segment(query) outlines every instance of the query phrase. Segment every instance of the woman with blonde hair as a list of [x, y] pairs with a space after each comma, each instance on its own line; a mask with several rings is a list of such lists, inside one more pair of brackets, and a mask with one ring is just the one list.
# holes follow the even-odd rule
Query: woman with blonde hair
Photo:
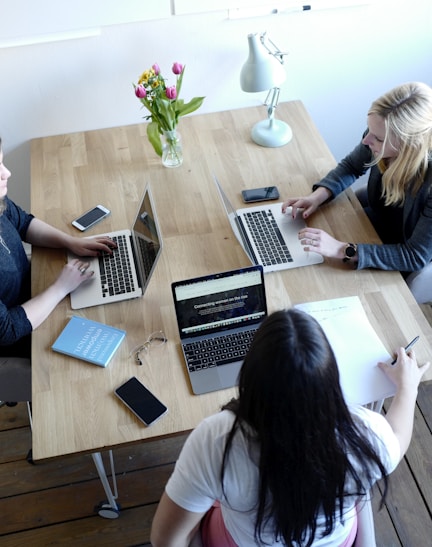
[[400, 271], [404, 276], [417, 301], [421, 303], [432, 300], [432, 197], [431, 193], [432, 175], [432, 88], [424, 83], [412, 82], [397, 86], [373, 102], [367, 116], [368, 129], [355, 149], [321, 180], [313, 186], [312, 193], [306, 197], [296, 197], [286, 200], [283, 205], [283, 212], [290, 206], [294, 217], [301, 209], [303, 218], [307, 219], [324, 203], [330, 201], [370, 170], [367, 187], [359, 196], [361, 202], [382, 241], [382, 244], [363, 244], [337, 240], [323, 230], [308, 227], [298, 232], [305, 251], [313, 250], [326, 257], [339, 258], [354, 265], [358, 269], [371, 268]]

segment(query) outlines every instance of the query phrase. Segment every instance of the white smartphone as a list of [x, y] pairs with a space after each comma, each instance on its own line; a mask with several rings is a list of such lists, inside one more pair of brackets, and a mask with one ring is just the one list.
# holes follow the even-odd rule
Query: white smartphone
[[79, 217], [72, 221], [72, 225], [76, 228], [81, 231], [85, 231], [99, 222], [103, 219], [110, 214], [110, 210], [105, 207], [101, 205], [97, 205], [97, 206], [91, 209]]
[[162, 416], [168, 411], [167, 407], [148, 390], [136, 377], [132, 377], [118, 388], [114, 391], [116, 395], [145, 425], [149, 426]]

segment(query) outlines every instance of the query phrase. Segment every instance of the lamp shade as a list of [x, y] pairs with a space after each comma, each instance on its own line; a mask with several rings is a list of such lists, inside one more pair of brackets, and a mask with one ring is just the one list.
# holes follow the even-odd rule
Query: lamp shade
[[261, 42], [258, 34], [248, 34], [249, 54], [248, 58], [241, 70], [240, 77], [240, 81], [241, 89], [246, 92], [259, 92], [280, 86], [286, 79], [286, 73], [281, 63], [265, 48]]

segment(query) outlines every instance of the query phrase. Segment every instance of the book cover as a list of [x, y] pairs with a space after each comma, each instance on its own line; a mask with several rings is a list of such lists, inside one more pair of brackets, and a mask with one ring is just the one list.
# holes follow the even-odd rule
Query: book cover
[[52, 346], [53, 350], [91, 363], [102, 367], [106, 367], [126, 335], [125, 331], [108, 325], [85, 318], [73, 315], [63, 330]]

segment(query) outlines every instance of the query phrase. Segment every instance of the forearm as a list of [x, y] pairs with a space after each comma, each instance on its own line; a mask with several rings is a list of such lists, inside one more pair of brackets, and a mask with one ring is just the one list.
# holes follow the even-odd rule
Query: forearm
[[37, 328], [47, 318], [57, 305], [68, 293], [66, 288], [62, 287], [60, 283], [56, 282], [41, 293], [23, 304], [22, 307], [25, 311], [26, 315], [32, 326], [33, 330]]
[[26, 235], [26, 241], [31, 244], [36, 246], [54, 248], [69, 248], [72, 237], [58, 229], [34, 217], [29, 226]]
[[151, 537], [151, 545], [154, 547], [189, 547], [195, 545], [199, 545], [198, 538], [196, 537], [198, 529], [198, 526], [191, 532], [184, 533], [177, 531], [173, 534], [171, 533], [169, 528], [163, 532], [159, 531], [155, 531], [152, 526]]
[[410, 387], [400, 389], [396, 394], [393, 399], [389, 409], [385, 416], [399, 441], [401, 450], [401, 458], [406, 452], [410, 443], [412, 435], [415, 409], [417, 394], [417, 389]]
[[331, 191], [326, 187], [322, 186], [317, 186], [309, 197], [319, 206], [327, 201], [333, 197], [333, 195]]
[[54, 248], [64, 248], [71, 252], [77, 256], [95, 256], [103, 252], [112, 253], [116, 246], [112, 239], [108, 235], [103, 235], [91, 237], [75, 237], [61, 231], [38, 219], [33, 219], [30, 224], [26, 234], [26, 241], [36, 246]]
[[415, 353], [413, 348], [406, 353], [405, 348], [401, 347], [397, 349], [396, 365], [382, 362], [378, 363], [379, 368], [390, 378], [398, 388], [385, 417], [392, 428], [399, 442], [402, 457], [407, 450], [412, 436], [415, 407], [419, 384], [423, 376], [430, 367], [429, 361], [419, 366], [415, 358]]
[[313, 186], [314, 191], [318, 187], [326, 187], [332, 194], [334, 198], [355, 182], [360, 177], [369, 169], [365, 166], [373, 159], [370, 149], [366, 146], [359, 144], [346, 157], [341, 160], [335, 168], [328, 172], [326, 176], [321, 179], [317, 184]]

